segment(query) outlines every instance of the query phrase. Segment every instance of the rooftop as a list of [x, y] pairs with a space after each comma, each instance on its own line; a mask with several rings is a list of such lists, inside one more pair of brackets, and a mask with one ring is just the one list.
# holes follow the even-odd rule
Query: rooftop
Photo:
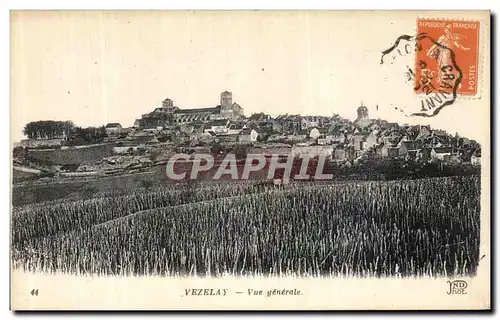
[[120, 123], [108, 123], [106, 126], [106, 128], [120, 128], [122, 127]]
[[202, 108], [184, 109], [180, 109], [173, 111], [177, 114], [181, 114], [200, 113], [214, 113], [219, 112], [221, 107], [219, 106], [215, 106], [217, 107], [206, 107]]

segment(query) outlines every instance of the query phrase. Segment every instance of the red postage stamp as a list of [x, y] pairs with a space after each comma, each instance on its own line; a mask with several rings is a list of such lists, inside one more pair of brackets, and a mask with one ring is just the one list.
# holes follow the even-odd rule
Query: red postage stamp
[[415, 74], [415, 92], [427, 94], [429, 90], [437, 90], [462, 96], [473, 96], [478, 93], [479, 51], [480, 21], [471, 21], [428, 19], [418, 19], [417, 24], [417, 35], [430, 41], [422, 41], [416, 55], [416, 69], [422, 71]]

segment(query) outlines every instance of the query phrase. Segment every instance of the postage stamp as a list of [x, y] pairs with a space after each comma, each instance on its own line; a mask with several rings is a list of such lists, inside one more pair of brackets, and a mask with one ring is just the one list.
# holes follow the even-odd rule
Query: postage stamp
[[457, 67], [462, 76], [461, 82], [457, 84], [456, 93], [459, 96], [475, 96], [478, 92], [478, 74], [480, 53], [479, 53], [480, 21], [468, 21], [436, 19], [417, 19], [417, 33], [421, 39], [428, 39], [427, 44], [430, 43], [430, 47], [422, 47], [417, 50], [416, 59], [416, 67], [425, 66], [425, 72], [416, 73], [416, 85], [415, 89], [417, 93], [426, 93], [424, 87], [418, 84], [426, 83], [435, 88], [439, 87], [445, 91], [450, 92], [454, 89], [449, 83], [451, 79], [450, 73], [455, 66]]
[[381, 64], [400, 71], [408, 88], [412, 90], [415, 99], [403, 99], [398, 103], [394, 103], [393, 108], [408, 116], [434, 117], [445, 107], [454, 104], [457, 99], [479, 98], [481, 89], [480, 82], [481, 65], [480, 38], [481, 21], [474, 20], [417, 19], [417, 29], [415, 35], [405, 34], [398, 37], [392, 46], [382, 52]]

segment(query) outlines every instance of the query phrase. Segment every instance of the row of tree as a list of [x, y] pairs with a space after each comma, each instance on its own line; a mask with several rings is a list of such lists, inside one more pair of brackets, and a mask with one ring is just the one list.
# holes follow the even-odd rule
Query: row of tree
[[73, 121], [62, 121], [44, 120], [39, 121], [35, 121], [27, 123], [23, 130], [23, 134], [27, 136], [30, 139], [47, 139], [68, 138], [69, 134], [74, 127]]
[[90, 127], [84, 128], [76, 126], [72, 121], [61, 121], [43, 120], [41, 121], [37, 121], [31, 122], [25, 125], [23, 132], [29, 139], [63, 139], [67, 140], [66, 144], [71, 145], [79, 145], [94, 144], [102, 142], [107, 135], [104, 126], [98, 127]]

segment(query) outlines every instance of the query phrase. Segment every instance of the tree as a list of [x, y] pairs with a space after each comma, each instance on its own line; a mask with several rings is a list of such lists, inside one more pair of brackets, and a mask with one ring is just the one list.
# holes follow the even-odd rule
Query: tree
[[22, 146], [18, 146], [13, 149], [13, 158], [19, 160], [23, 160], [25, 157], [27, 153], [25, 149], [26, 148], [20, 147]]
[[36, 121], [30, 122], [26, 124], [23, 130], [23, 134], [27, 136], [30, 139], [46, 139], [67, 138], [74, 126], [73, 121], [62, 121], [44, 120]]
[[95, 144], [102, 143], [107, 136], [106, 131], [104, 126], [96, 128], [97, 127], [90, 127], [84, 128], [78, 127], [74, 127], [70, 134], [69, 141], [68, 145], [82, 145]]

